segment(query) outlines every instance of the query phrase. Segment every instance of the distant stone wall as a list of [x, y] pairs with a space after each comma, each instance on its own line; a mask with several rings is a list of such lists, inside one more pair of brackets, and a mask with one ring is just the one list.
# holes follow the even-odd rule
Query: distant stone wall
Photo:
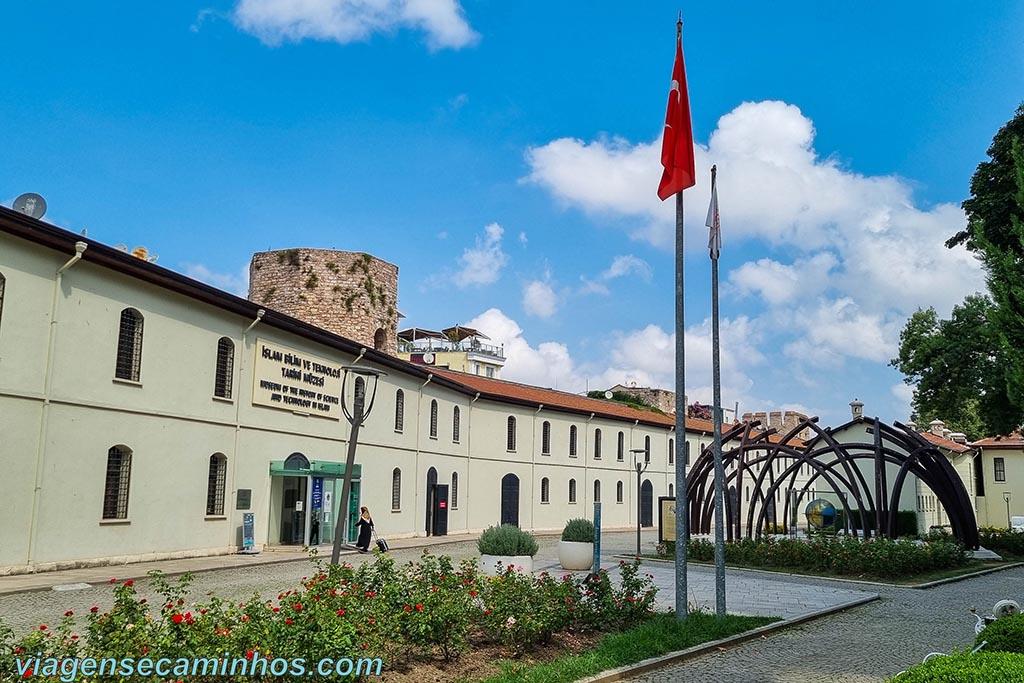
[[392, 355], [397, 355], [397, 327], [398, 267], [365, 253], [319, 249], [298, 248], [254, 253], [250, 266], [249, 300]]
[[[773, 411], [769, 412], [760, 412], [744, 413], [742, 417], [743, 422], [758, 420], [763, 428], [775, 428], [780, 435], [784, 435], [796, 427], [802, 421], [809, 417], [802, 413], [794, 411]], [[810, 430], [806, 428], [797, 434], [797, 438], [804, 440], [808, 439], [810, 435]]]
[[667, 390], [643, 387], [628, 387], [620, 384], [609, 389], [613, 392], [619, 392], [631, 395], [656, 408], [668, 414], [675, 414], [675, 392]]

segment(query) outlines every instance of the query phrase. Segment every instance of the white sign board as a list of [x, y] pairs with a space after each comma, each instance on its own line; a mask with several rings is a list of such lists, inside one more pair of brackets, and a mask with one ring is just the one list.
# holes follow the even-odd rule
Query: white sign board
[[340, 403], [342, 370], [340, 364], [272, 343], [257, 338], [254, 368], [253, 393], [253, 403], [259, 405], [335, 419], [341, 419], [341, 407]]

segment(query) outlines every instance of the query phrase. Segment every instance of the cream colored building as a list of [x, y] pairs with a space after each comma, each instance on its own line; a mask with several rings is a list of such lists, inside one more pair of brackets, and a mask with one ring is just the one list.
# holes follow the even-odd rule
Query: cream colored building
[[[254, 546], [331, 541], [349, 433], [341, 402], [343, 367], [354, 363], [386, 373], [378, 382], [373, 409], [359, 436], [355, 476], [358, 501], [371, 507], [378, 531], [388, 538], [428, 534], [440, 508], [447, 512], [447, 533], [471, 532], [507, 520], [532, 530], [559, 530], [570, 517], [590, 517], [599, 496], [606, 528], [634, 526], [638, 507], [632, 449], [644, 449], [643, 522], [653, 524], [655, 499], [673, 492], [675, 457], [674, 418], [575, 395], [412, 364], [27, 216], [0, 207], [0, 465], [5, 473], [0, 482], [0, 573], [37, 571], [67, 566], [237, 552], [243, 542], [242, 515], [254, 516]], [[693, 453], [709, 440], [710, 424], [691, 420], [687, 438]]]
[[1018, 431], [1010, 435], [985, 438], [971, 444], [977, 451], [974, 470], [975, 496], [979, 526], [1008, 527], [1010, 518], [1024, 516], [1024, 438]]

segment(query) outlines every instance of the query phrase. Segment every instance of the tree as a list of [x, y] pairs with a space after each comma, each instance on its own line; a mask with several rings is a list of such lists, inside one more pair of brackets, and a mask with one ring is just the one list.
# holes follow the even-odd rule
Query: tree
[[951, 430], [963, 432], [972, 440], [991, 434], [1008, 432], [1019, 423], [1019, 412], [1007, 396], [1006, 358], [991, 320], [994, 304], [985, 295], [971, 295], [952, 310], [950, 320], [939, 319], [935, 309], [919, 310], [912, 315], [901, 333], [898, 357], [889, 363], [905, 375], [905, 383], [916, 386], [913, 401], [913, 419], [923, 425], [937, 418], [943, 420]]
[[1009, 430], [1019, 426], [1024, 415], [1024, 103], [1008, 123], [996, 133], [988, 150], [990, 160], [980, 164], [971, 181], [971, 198], [962, 203], [968, 219], [967, 228], [950, 238], [946, 244], [951, 247], [961, 244], [980, 258], [986, 271], [988, 288], [993, 302], [988, 318], [994, 335], [993, 343], [998, 346], [1006, 362], [1004, 372], [1009, 400], [1016, 409], [1015, 417], [1007, 416]]

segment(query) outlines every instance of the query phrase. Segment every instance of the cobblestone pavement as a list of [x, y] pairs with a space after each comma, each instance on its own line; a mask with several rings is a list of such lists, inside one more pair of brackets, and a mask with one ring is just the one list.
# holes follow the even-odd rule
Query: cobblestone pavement
[[[632, 679], [636, 683], [665, 683], [708, 681], [727, 683], [783, 682], [790, 683], [877, 683], [921, 661], [931, 651], [947, 652], [973, 644], [975, 620], [968, 610], [973, 606], [987, 614], [998, 599], [1010, 597], [1019, 601], [1024, 600], [1024, 568], [1016, 568], [925, 590], [873, 586], [869, 589], [880, 594], [881, 599], [738, 647], [712, 653]], [[799, 583], [850, 588], [850, 583], [799, 579]]]

